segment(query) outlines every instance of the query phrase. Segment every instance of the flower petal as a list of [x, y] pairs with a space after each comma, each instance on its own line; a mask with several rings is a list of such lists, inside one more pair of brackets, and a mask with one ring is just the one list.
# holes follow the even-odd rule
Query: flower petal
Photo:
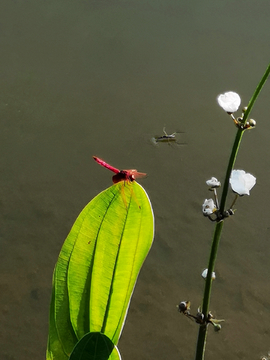
[[205, 199], [205, 200], [202, 206], [202, 211], [205, 216], [206, 216], [210, 215], [216, 211], [216, 206], [213, 200], [214, 199]]
[[211, 187], [213, 188], [220, 187], [221, 185], [221, 183], [216, 179], [218, 178], [213, 177], [212, 178], [206, 181], [206, 184]]
[[256, 178], [252, 175], [248, 173], [247, 173], [243, 170], [233, 170], [231, 174], [230, 181], [231, 186], [233, 191], [240, 195], [250, 195], [250, 191], [256, 183]]
[[219, 104], [226, 112], [231, 113], [237, 111], [241, 103], [241, 99], [239, 95], [236, 93], [231, 91], [223, 94], [220, 94], [217, 99], [217, 100]]

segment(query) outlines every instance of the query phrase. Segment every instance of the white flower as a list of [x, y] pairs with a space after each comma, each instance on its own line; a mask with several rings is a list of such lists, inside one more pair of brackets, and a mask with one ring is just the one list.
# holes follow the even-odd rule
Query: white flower
[[252, 189], [256, 182], [256, 178], [252, 175], [249, 173], [247, 173], [243, 170], [233, 170], [231, 174], [230, 181], [231, 186], [233, 191], [240, 195], [250, 195], [250, 190]]
[[241, 99], [239, 95], [236, 93], [231, 91], [223, 94], [220, 94], [217, 99], [217, 100], [219, 104], [226, 112], [231, 113], [237, 111], [241, 103]]
[[215, 203], [214, 203], [213, 199], [205, 199], [205, 200], [202, 206], [202, 211], [205, 216], [211, 215], [213, 213], [217, 210], [216, 207]]
[[[204, 269], [201, 275], [204, 279], [206, 279], [208, 271], [208, 269]], [[216, 277], [215, 272], [212, 272], [212, 279], [213, 281]]]
[[214, 177], [212, 177], [212, 178], [206, 181], [206, 184], [212, 188], [220, 187], [221, 185], [221, 183]]

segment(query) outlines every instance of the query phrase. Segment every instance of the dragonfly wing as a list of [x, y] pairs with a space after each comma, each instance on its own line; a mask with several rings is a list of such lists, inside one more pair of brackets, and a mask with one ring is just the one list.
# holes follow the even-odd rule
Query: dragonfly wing
[[145, 173], [138, 172], [137, 170], [133, 169], [131, 170], [127, 170], [131, 176], [132, 175], [134, 178], [134, 179], [138, 178], [142, 178], [147, 176], [147, 174]]

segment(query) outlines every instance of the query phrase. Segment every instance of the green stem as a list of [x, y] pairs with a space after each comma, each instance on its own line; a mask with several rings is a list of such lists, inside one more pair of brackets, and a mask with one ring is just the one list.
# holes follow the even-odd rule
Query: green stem
[[254, 93], [252, 97], [249, 102], [247, 109], [245, 112], [243, 119], [243, 123], [245, 124], [250, 113], [257, 98], [268, 77], [270, 73], [270, 64], [269, 64], [263, 76]]
[[[207, 277], [205, 283], [204, 295], [203, 299], [202, 312], [205, 318], [207, 318], [209, 311], [212, 283], [212, 272], [214, 271], [218, 248], [224, 221], [222, 220], [217, 223], [213, 237], [209, 260]], [[226, 173], [223, 189], [219, 210], [222, 215], [225, 209], [225, 208], [229, 185], [229, 181], [232, 170], [234, 165], [241, 141], [243, 134], [245, 130], [238, 128], [232, 150], [229, 160]], [[202, 324], [204, 325], [200, 325], [197, 342], [196, 356], [195, 359], [200, 360], [204, 359], [205, 347], [206, 343], [207, 331], [207, 324]], [[247, 119], [260, 92], [270, 73], [270, 64], [269, 64], [249, 103], [244, 115], [243, 120], [244, 125], [247, 121]]]
[[235, 139], [227, 168], [222, 194], [221, 198], [220, 207], [220, 211], [221, 215], [224, 212], [225, 208], [226, 202], [229, 186], [229, 181], [231, 174], [236, 158], [239, 148], [244, 131], [243, 129], [239, 128], [238, 128]]
[[[208, 271], [206, 280], [205, 285], [204, 296], [203, 301], [202, 312], [205, 318], [208, 316], [209, 310], [210, 299], [212, 283], [212, 273], [214, 269], [215, 259], [216, 261], [217, 252], [222, 229], [224, 223], [225, 222], [221, 221], [216, 224], [216, 226], [212, 244], [209, 262], [208, 267]], [[198, 335], [196, 355], [195, 359], [200, 360], [204, 358], [205, 347], [206, 343], [207, 329], [207, 324], [205, 324], [200, 326]]]
[[[208, 266], [208, 271], [206, 280], [205, 284], [204, 295], [203, 299], [202, 312], [205, 318], [208, 316], [209, 310], [210, 301], [212, 284], [212, 273], [214, 269], [218, 248], [224, 221], [222, 220], [216, 224], [215, 230], [213, 238]], [[238, 128], [232, 150], [227, 169], [221, 200], [220, 207], [220, 211], [221, 215], [224, 212], [226, 200], [228, 192], [229, 182], [230, 175], [236, 159], [237, 154], [240, 144], [243, 133], [242, 129]], [[207, 329], [207, 324], [205, 324], [200, 326], [198, 335], [196, 355], [195, 359], [200, 360], [204, 358], [205, 347], [206, 343]]]

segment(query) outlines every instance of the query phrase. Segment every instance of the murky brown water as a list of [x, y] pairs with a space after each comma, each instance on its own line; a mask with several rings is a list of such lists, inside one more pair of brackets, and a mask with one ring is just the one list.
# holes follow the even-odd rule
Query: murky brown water
[[[239, 1], [117, 1], [1, 1], [0, 25], [1, 63], [0, 116], [1, 172], [0, 200], [1, 210], [0, 243], [0, 359], [5, 360], [45, 359], [52, 271], [63, 241], [79, 212], [88, 201], [111, 184], [110, 174], [90, 158], [96, 154], [119, 168], [134, 168], [148, 173], [149, 177], [141, 182], [151, 198], [156, 218], [155, 242], [140, 275], [119, 346], [123, 359], [130, 360], [159, 359], [182, 360], [193, 359], [198, 326], [177, 312], [176, 306], [180, 300], [190, 299], [195, 310], [200, 305], [203, 288], [201, 272], [207, 265], [209, 249], [214, 226], [201, 215], [201, 203], [210, 195], [204, 182], [213, 175], [222, 180], [236, 129], [215, 102], [219, 92], [230, 90], [239, 91], [245, 106], [270, 60], [269, 41], [269, 2]], [[217, 279], [214, 284], [211, 310], [217, 317], [227, 319], [219, 335], [209, 329], [206, 360], [258, 359], [270, 349], [270, 264], [269, 177], [270, 173], [269, 136], [270, 87], [267, 83], [253, 113], [258, 125], [244, 136], [236, 166], [257, 176], [257, 184], [249, 197], [241, 198], [237, 205], [237, 214], [226, 222], [216, 266]], [[164, 126], [168, 132], [184, 131], [179, 140], [186, 146], [152, 145], [150, 138], [161, 133]]]

